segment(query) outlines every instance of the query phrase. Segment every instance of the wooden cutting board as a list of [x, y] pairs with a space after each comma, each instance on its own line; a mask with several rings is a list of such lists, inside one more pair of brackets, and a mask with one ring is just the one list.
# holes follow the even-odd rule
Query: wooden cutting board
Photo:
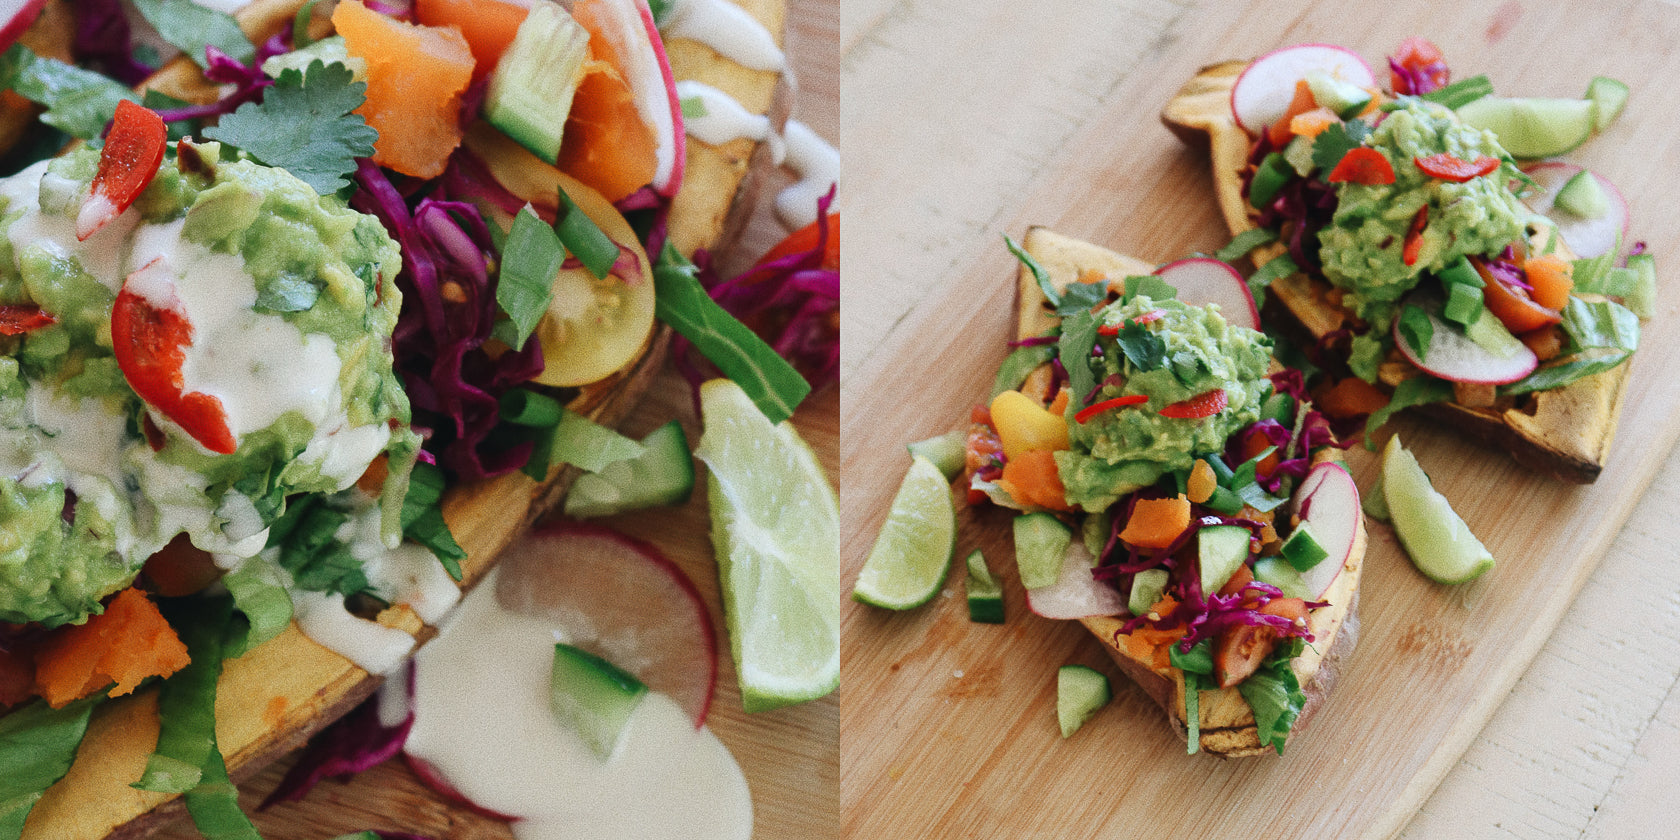
[[[1565, 486], [1523, 473], [1505, 456], [1408, 419], [1394, 426], [1500, 562], [1475, 584], [1449, 588], [1429, 583], [1411, 567], [1387, 527], [1373, 523], [1362, 594], [1360, 643], [1329, 702], [1283, 756], [1231, 761], [1186, 754], [1150, 700], [1120, 677], [1082, 628], [1030, 615], [1015, 574], [1006, 514], [961, 514], [957, 557], [979, 546], [1005, 581], [1009, 622], [1001, 627], [969, 623], [958, 569], [934, 603], [897, 615], [848, 602], [843, 618], [846, 697], [841, 720], [843, 832], [856, 837], [1390, 837], [1399, 831], [1526, 670], [1593, 569], [1680, 434], [1680, 394], [1667, 375], [1680, 360], [1674, 286], [1668, 283], [1638, 353], [1617, 444], [1602, 478], [1590, 487]], [[1658, 255], [1659, 275], [1672, 277], [1680, 235], [1666, 222], [1680, 214], [1672, 127], [1680, 92], [1666, 84], [1680, 69], [1668, 50], [1680, 28], [1680, 9], [1652, 1], [1565, 9], [1522, 3], [1419, 3], [1401, 8], [1298, 0], [1266, 3], [1203, 3], [1181, 14], [1151, 55], [1058, 148], [1021, 151], [1031, 182], [968, 234], [967, 256], [922, 281], [913, 305], [889, 311], [907, 278], [867, 271], [848, 274], [847, 320], [890, 324], [849, 369], [842, 398], [843, 585], [854, 579], [908, 462], [902, 444], [965, 425], [969, 407], [984, 400], [1011, 333], [1014, 265], [999, 238], [1038, 223], [1156, 262], [1218, 248], [1228, 241], [1214, 209], [1205, 154], [1183, 147], [1156, 120], [1161, 106], [1199, 66], [1308, 40], [1343, 44], [1378, 62], [1406, 36], [1423, 33], [1440, 45], [1458, 77], [1486, 73], [1504, 95], [1578, 96], [1594, 74], [1612, 75], [1634, 86], [1628, 110], [1606, 134], [1569, 156], [1619, 184], [1630, 203], [1634, 235]], [[1071, 739], [1061, 740], [1055, 724], [1055, 668], [1068, 662], [1095, 666], [1115, 680], [1116, 699]], [[885, 252], [879, 262], [915, 259], [912, 207], [930, 194], [901, 183], [852, 200], [902, 235], [902, 253]], [[850, 149], [894, 139], [913, 171], [942, 152], [929, 130], [865, 120], [847, 126]], [[955, 205], [996, 185], [1001, 177], [978, 167], [936, 193]], [[1375, 456], [1356, 448], [1349, 457], [1362, 488], [1374, 478]], [[1058, 47], [1027, 40], [1011, 56]], [[912, 100], [927, 88], [911, 83], [903, 95]]]

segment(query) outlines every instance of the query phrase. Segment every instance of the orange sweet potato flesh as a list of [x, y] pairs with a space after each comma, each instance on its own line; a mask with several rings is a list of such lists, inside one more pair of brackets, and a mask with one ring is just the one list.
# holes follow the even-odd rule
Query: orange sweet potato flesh
[[1189, 525], [1190, 503], [1187, 497], [1180, 495], [1173, 498], [1139, 500], [1134, 507], [1132, 514], [1120, 536], [1121, 541], [1136, 547], [1160, 549], [1167, 548]]
[[114, 682], [112, 697], [132, 692], [143, 680], [155, 676], [169, 676], [189, 664], [187, 649], [144, 591], [130, 587], [114, 597], [101, 615], [90, 617], [85, 624], [64, 627], [45, 640], [36, 654], [36, 691], [56, 709]]
[[458, 29], [413, 25], [370, 10], [358, 2], [340, 2], [331, 18], [338, 34], [344, 36], [348, 53], [367, 62], [367, 100], [357, 111], [380, 135], [375, 144], [374, 162], [404, 174], [428, 179], [442, 173], [449, 157], [462, 140], [461, 98], [473, 75], [475, 63], [469, 46]]
[[454, 27], [459, 30], [469, 47], [475, 62], [472, 78], [475, 82], [488, 77], [529, 13], [530, 3], [517, 0], [416, 0], [414, 17], [423, 25], [435, 27]]
[[602, 0], [577, 0], [570, 9], [574, 20], [590, 34], [591, 61], [587, 62], [564, 132], [557, 167], [601, 192], [609, 201], [617, 202], [652, 181], [657, 169], [657, 138], [639, 115], [625, 69], [626, 65], [604, 33], [610, 25], [610, 14]]
[[1047, 450], [1027, 450], [1010, 459], [1005, 465], [1000, 485], [1005, 486], [1014, 498], [1022, 503], [1055, 510], [1066, 510], [1070, 509], [1065, 497], [1065, 488], [1060, 478], [1053, 453]]

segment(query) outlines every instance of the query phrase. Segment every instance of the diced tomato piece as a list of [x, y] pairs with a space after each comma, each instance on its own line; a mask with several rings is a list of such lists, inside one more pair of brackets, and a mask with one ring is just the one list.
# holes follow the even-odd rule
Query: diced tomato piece
[[1490, 272], [1482, 261], [1472, 258], [1472, 265], [1476, 267], [1484, 282], [1484, 304], [1514, 334], [1522, 334], [1560, 323], [1562, 319], [1560, 312], [1546, 308], [1535, 302], [1521, 289], [1505, 283]]
[[1408, 267], [1415, 264], [1421, 255], [1422, 241], [1422, 234], [1427, 225], [1428, 219], [1428, 204], [1420, 207], [1413, 220], [1404, 241], [1402, 253], [1402, 263]]
[[[822, 236], [825, 220], [819, 219], [790, 234], [761, 257], [756, 264], [760, 266], [794, 254], [815, 250]], [[826, 239], [821, 241], [823, 249], [821, 267], [830, 270], [838, 270], [840, 255], [840, 214], [837, 210], [826, 217]]]
[[1484, 156], [1467, 161], [1445, 152], [1414, 158], [1415, 165], [1431, 177], [1446, 181], [1458, 183], [1466, 182], [1476, 177], [1486, 176], [1499, 168], [1500, 160], [1494, 157]]
[[1385, 185], [1394, 183], [1395, 175], [1392, 165], [1380, 151], [1369, 147], [1357, 147], [1348, 151], [1331, 171], [1327, 181], [1334, 183], [1350, 182], [1365, 185]]
[[29, 304], [17, 304], [13, 305], [0, 305], [0, 335], [20, 335], [56, 323], [57, 319], [52, 315], [41, 310], [38, 306]]
[[1422, 95], [1446, 86], [1450, 78], [1450, 72], [1438, 47], [1426, 39], [1414, 36], [1404, 40], [1394, 56], [1390, 58], [1391, 68], [1402, 72], [1392, 72], [1392, 86], [1396, 94]]
[[155, 176], [162, 161], [168, 141], [167, 130], [160, 116], [152, 111], [125, 99], [119, 101], [111, 127], [100, 153], [100, 158], [89, 196], [84, 200], [77, 217], [77, 237], [79, 241], [87, 239], [131, 205]]

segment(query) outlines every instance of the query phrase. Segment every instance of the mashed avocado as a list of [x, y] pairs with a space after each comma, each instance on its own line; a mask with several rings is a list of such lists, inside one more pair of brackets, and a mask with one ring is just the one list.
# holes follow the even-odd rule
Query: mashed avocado
[[[1509, 160], [1492, 133], [1461, 124], [1450, 109], [1421, 100], [1407, 98], [1371, 132], [1364, 144], [1381, 152], [1393, 167], [1396, 182], [1389, 185], [1338, 184], [1338, 204], [1331, 224], [1320, 232], [1321, 259], [1325, 276], [1335, 285], [1351, 292], [1347, 299], [1361, 317], [1386, 332], [1397, 301], [1428, 272], [1437, 271], [1460, 256], [1493, 254], [1523, 237], [1527, 212], [1506, 185], [1514, 175], [1508, 162], [1490, 174], [1457, 184], [1431, 177], [1416, 166], [1414, 159], [1444, 152], [1467, 162], [1485, 156]], [[1401, 256], [1405, 238], [1420, 207], [1428, 207], [1420, 254], [1412, 266], [1405, 265]]]
[[[204, 144], [185, 166], [170, 157], [133, 207], [82, 243], [75, 238], [75, 216], [98, 165], [98, 153], [88, 149], [33, 166], [0, 185], [0, 304], [37, 305], [57, 323], [0, 341], [0, 622], [75, 623], [100, 610], [100, 599], [130, 582], [145, 559], [182, 532], [200, 549], [235, 558], [255, 556], [292, 494], [334, 492], [350, 487], [378, 455], [388, 454], [391, 470], [384, 490], [388, 543], [397, 537], [399, 507], [419, 443], [408, 426], [409, 404], [392, 367], [390, 341], [401, 299], [393, 282], [401, 254], [377, 221], [321, 196], [290, 174], [242, 160], [221, 160], [217, 144]], [[156, 407], [137, 397], [117, 363], [111, 328], [113, 302], [127, 278], [145, 271], [191, 326], [192, 338], [181, 362], [182, 389], [218, 399], [238, 449], [224, 456], [207, 449]]]
[[[1066, 413], [1071, 449], [1055, 453], [1069, 503], [1095, 513], [1113, 504], [1122, 496], [1153, 483], [1167, 473], [1192, 466], [1195, 454], [1223, 451], [1228, 436], [1258, 419], [1261, 401], [1269, 392], [1270, 340], [1260, 332], [1228, 324], [1215, 308], [1189, 306], [1172, 299], [1157, 301], [1141, 295], [1127, 302], [1108, 305], [1098, 316], [1102, 324], [1119, 330], [1119, 335], [1099, 337], [1100, 359], [1093, 359], [1094, 373], [1103, 384], [1091, 403], [1131, 395], [1147, 395], [1149, 402], [1106, 411], [1079, 423], [1074, 416], [1083, 405], [1072, 399]], [[1159, 409], [1217, 389], [1225, 390], [1228, 406], [1216, 415], [1195, 420], [1160, 417]], [[1126, 342], [1142, 365], [1131, 360], [1121, 342]], [[1155, 318], [1139, 326], [1132, 323], [1141, 316]]]

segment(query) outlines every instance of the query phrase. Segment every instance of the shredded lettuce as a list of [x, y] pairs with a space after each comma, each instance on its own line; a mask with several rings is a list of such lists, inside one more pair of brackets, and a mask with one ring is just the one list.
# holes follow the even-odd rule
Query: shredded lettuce
[[1302, 651], [1302, 640], [1296, 639], [1280, 646], [1257, 671], [1238, 684], [1237, 688], [1253, 712], [1261, 746], [1270, 745], [1281, 756], [1288, 736], [1304, 706], [1305, 698], [1290, 663]]
[[0, 718], [0, 840], [16, 840], [21, 837], [25, 820], [44, 791], [68, 772], [84, 734], [92, 711], [106, 696], [100, 692], [54, 710], [43, 699], [13, 710]]
[[1064, 316], [1058, 354], [1060, 362], [1067, 372], [1071, 394], [1083, 396], [1092, 392], [1096, 385], [1096, 378], [1090, 363], [1092, 351], [1097, 341], [1099, 324], [1096, 315], [1088, 310], [1081, 310]]
[[141, 98], [129, 88], [100, 74], [36, 54], [22, 44], [13, 44], [0, 58], [0, 88], [12, 89], [25, 98], [46, 108], [40, 119], [44, 123], [82, 140], [92, 140], [99, 137], [113, 117], [119, 101], [125, 99], [138, 103]]
[[1375, 434], [1393, 414], [1403, 409], [1429, 403], [1450, 401], [1454, 395], [1452, 382], [1424, 374], [1420, 374], [1403, 381], [1397, 386], [1387, 405], [1370, 415], [1366, 425], [1366, 448], [1372, 451], [1376, 450]]
[[465, 559], [466, 553], [453, 537], [442, 515], [440, 504], [445, 486], [445, 479], [442, 470], [430, 464], [416, 464], [403, 503], [400, 519], [404, 537], [426, 547], [438, 558], [453, 580], [459, 581], [463, 578], [459, 561]]
[[1215, 253], [1215, 258], [1228, 263], [1233, 262], [1247, 255], [1260, 246], [1274, 242], [1278, 239], [1276, 232], [1265, 228], [1255, 227], [1247, 230], [1234, 237], [1231, 242]]
[[1199, 692], [1217, 687], [1212, 677], [1213, 667], [1211, 651], [1212, 640], [1204, 640], [1187, 652], [1181, 651], [1177, 645], [1169, 647], [1169, 657], [1172, 664], [1183, 672], [1185, 684], [1185, 721], [1187, 729], [1187, 754], [1199, 753], [1200, 727]]
[[1583, 378], [1610, 370], [1626, 361], [1638, 347], [1640, 332], [1639, 317], [1626, 307], [1611, 301], [1590, 302], [1572, 295], [1563, 311], [1562, 327], [1566, 341], [1558, 356], [1542, 365], [1523, 379], [1500, 388], [1500, 394], [1511, 395], [1558, 388]]
[[225, 12], [205, 7], [187, 0], [133, 0], [134, 6], [163, 39], [179, 49], [202, 68], [208, 68], [207, 47], [211, 47], [243, 63], [252, 63], [257, 52], [234, 18]]

